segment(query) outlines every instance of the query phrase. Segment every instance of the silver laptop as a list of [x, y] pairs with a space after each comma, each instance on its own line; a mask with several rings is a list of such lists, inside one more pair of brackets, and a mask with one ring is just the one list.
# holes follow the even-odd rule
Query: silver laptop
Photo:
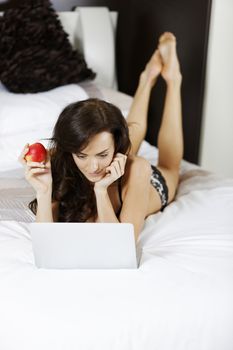
[[137, 264], [136, 249], [133, 224], [127, 223], [31, 223], [30, 228], [32, 243], [36, 266], [40, 268], [59, 269], [133, 269], [137, 268]]

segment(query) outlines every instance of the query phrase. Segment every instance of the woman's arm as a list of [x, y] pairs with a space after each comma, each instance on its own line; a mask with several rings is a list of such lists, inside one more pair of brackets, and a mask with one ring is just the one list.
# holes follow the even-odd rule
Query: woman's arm
[[[25, 177], [26, 179], [34, 189], [36, 193], [37, 205], [36, 222], [54, 222], [54, 217], [56, 213], [55, 208], [52, 207], [52, 178], [50, 158], [49, 152], [47, 150], [47, 156], [45, 162], [34, 162], [26, 161], [25, 156], [29, 149], [29, 144], [26, 144], [19, 157], [20, 163], [24, 166], [25, 170]], [[52, 215], [54, 210], [54, 216]]]
[[117, 223], [119, 223], [119, 221], [116, 216], [111, 202], [109, 196], [107, 189], [108, 188], [95, 188], [95, 192], [96, 198], [97, 208], [98, 218], [100, 222]]
[[125, 154], [117, 153], [114, 157], [110, 165], [106, 169], [106, 175], [99, 181], [95, 183], [94, 190], [96, 198], [98, 218], [100, 222], [119, 222], [115, 214], [108, 192], [108, 187], [114, 182], [118, 179], [124, 174], [127, 157]]
[[151, 167], [148, 161], [142, 158], [138, 157], [134, 159], [134, 160], [126, 174], [126, 184], [125, 189], [123, 196], [123, 203], [121, 211], [119, 218], [120, 222], [124, 223], [132, 223], [134, 227], [135, 240], [137, 241], [139, 235], [142, 230], [144, 223], [146, 217], [148, 212], [149, 202], [150, 187]]
[[97, 205], [98, 218], [100, 222], [111, 222], [132, 223], [134, 227], [135, 240], [137, 241], [139, 235], [143, 227], [145, 218], [147, 214], [149, 205], [150, 181], [151, 171], [151, 167], [148, 161], [140, 157], [136, 157], [132, 160], [129, 160], [129, 166], [128, 166], [123, 180], [125, 183], [123, 197], [123, 203], [119, 219], [116, 216], [107, 191], [107, 187], [99, 186], [95, 186], [94, 189], [96, 197]]
[[36, 195], [37, 201], [37, 205], [36, 222], [53, 222], [54, 220], [52, 206], [52, 197], [50, 189], [48, 192], [42, 193], [37, 193], [37, 197]]

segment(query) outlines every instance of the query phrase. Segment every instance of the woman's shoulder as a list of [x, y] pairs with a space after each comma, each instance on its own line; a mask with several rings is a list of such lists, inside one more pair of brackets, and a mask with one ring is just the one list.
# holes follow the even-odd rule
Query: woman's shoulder
[[125, 196], [129, 187], [133, 188], [137, 188], [138, 185], [147, 178], [149, 178], [151, 174], [151, 166], [149, 162], [149, 161], [142, 157], [138, 156], [130, 155], [127, 160], [127, 164], [125, 170], [124, 176], [122, 178], [122, 198], [124, 202]]
[[130, 155], [127, 160], [127, 170], [131, 171], [142, 170], [150, 169], [151, 167], [151, 166], [148, 160], [142, 157], [133, 155]]
[[130, 155], [127, 160], [127, 164], [125, 169], [125, 173], [123, 179], [123, 185], [127, 187], [130, 183], [137, 183], [137, 181], [140, 181], [141, 177], [144, 177], [146, 173], [147, 174], [151, 174], [151, 166], [149, 162], [149, 161], [142, 157], [138, 156]]

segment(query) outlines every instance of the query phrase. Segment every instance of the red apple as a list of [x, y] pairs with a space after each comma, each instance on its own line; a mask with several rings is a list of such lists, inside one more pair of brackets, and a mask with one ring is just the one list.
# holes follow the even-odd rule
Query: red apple
[[44, 162], [46, 159], [47, 152], [44, 146], [40, 143], [34, 143], [29, 146], [29, 150], [26, 154], [25, 157], [26, 161], [35, 162]]

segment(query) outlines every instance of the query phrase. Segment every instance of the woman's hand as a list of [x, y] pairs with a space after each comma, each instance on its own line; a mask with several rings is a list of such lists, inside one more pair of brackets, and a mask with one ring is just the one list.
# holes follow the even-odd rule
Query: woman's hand
[[126, 155], [121, 153], [117, 153], [113, 159], [111, 163], [106, 169], [106, 175], [99, 181], [95, 183], [94, 188], [96, 190], [102, 189], [106, 189], [114, 182], [124, 174], [127, 157]]
[[52, 191], [52, 180], [51, 167], [49, 153], [47, 150], [47, 156], [46, 161], [41, 163], [37, 162], [28, 162], [25, 160], [25, 156], [29, 149], [29, 144], [26, 144], [22, 152], [19, 157], [19, 162], [24, 166], [25, 170], [25, 177], [26, 179], [31, 185], [35, 190], [37, 194], [44, 194], [49, 192], [47, 191]]

